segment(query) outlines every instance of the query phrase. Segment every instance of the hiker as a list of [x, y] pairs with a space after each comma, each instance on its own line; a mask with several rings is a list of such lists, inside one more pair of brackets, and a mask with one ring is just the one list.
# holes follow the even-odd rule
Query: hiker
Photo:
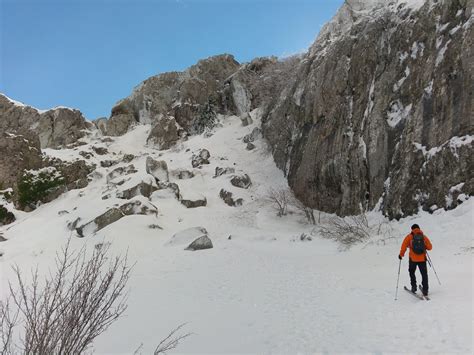
[[411, 226], [411, 233], [406, 236], [403, 241], [400, 250], [399, 259], [402, 260], [407, 248], [410, 248], [409, 257], [409, 272], [411, 283], [411, 291], [416, 294], [417, 286], [416, 278], [415, 274], [417, 265], [422, 275], [422, 292], [424, 296], [427, 296], [429, 287], [428, 282], [428, 276], [426, 260], [426, 250], [432, 250], [432, 245], [429, 239], [421, 230], [417, 223]]

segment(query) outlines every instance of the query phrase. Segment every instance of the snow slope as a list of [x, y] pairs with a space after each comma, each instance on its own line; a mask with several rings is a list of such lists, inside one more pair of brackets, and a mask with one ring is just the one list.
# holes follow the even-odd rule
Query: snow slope
[[[113, 252], [122, 253], [128, 248], [130, 260], [137, 262], [130, 283], [129, 307], [125, 315], [95, 341], [93, 351], [100, 354], [132, 353], [143, 342], [143, 354], [150, 353], [159, 341], [178, 325], [187, 322], [185, 330], [194, 333], [176, 349], [182, 353], [305, 353], [319, 352], [336, 353], [472, 353], [473, 324], [472, 301], [473, 204], [471, 199], [452, 211], [420, 212], [417, 216], [389, 223], [377, 211], [368, 215], [371, 224], [385, 223], [391, 228], [390, 237], [375, 234], [370, 241], [343, 252], [335, 242], [320, 237], [318, 229], [305, 223], [303, 215], [296, 210], [280, 219], [266, 197], [270, 188], [285, 188], [287, 184], [281, 171], [277, 169], [263, 139], [256, 140], [256, 150], [247, 151], [241, 138], [260, 123], [257, 110], [253, 114], [254, 125], [242, 128], [239, 117], [222, 117], [222, 125], [211, 137], [197, 136], [168, 151], [158, 151], [145, 145], [150, 126], [144, 125], [111, 142], [104, 142], [95, 132], [85, 139], [87, 145], [67, 150], [45, 150], [48, 155], [72, 160], [80, 157], [79, 151], [91, 149], [91, 145], [108, 147], [109, 153], [91, 161], [121, 158], [124, 153], [137, 155], [132, 162], [138, 170], [132, 181], [146, 179], [145, 162], [147, 155], [167, 161], [172, 182], [178, 182], [183, 194], [199, 193], [207, 197], [207, 207], [187, 209], [175, 199], [159, 192], [150, 198], [159, 210], [158, 216], [133, 216], [125, 217], [88, 238], [72, 238], [73, 247], [111, 242]], [[114, 168], [97, 168], [104, 176], [97, 176], [85, 189], [72, 191], [30, 213], [18, 213], [18, 221], [0, 229], [7, 241], [0, 244], [0, 249], [4, 254], [0, 259], [2, 294], [6, 292], [7, 280], [12, 278], [11, 265], [17, 264], [25, 270], [39, 263], [42, 273], [52, 267], [54, 254], [72, 233], [66, 229], [67, 222], [79, 217], [89, 220], [115, 204], [125, 202], [114, 197], [102, 201], [102, 195], [113, 192], [105, 183], [105, 174]], [[421, 301], [405, 293], [401, 288], [409, 284], [407, 257], [403, 260], [397, 301], [394, 301], [400, 243], [413, 223], [418, 223], [432, 241], [434, 248], [431, 255], [442, 284], [438, 284], [430, 268], [431, 302]], [[214, 245], [213, 249], [195, 252], [185, 251], [183, 245], [168, 244], [173, 234], [196, 225], [206, 228]], [[191, 154], [203, 148], [211, 152], [210, 164], [194, 170], [195, 178], [177, 181], [172, 172], [178, 169], [191, 170]], [[232, 187], [229, 174], [213, 178], [216, 166], [233, 168], [249, 175], [253, 183], [248, 190]], [[228, 207], [218, 196], [222, 187], [245, 200], [242, 207]], [[299, 241], [302, 232], [312, 236], [312, 241]], [[163, 230], [147, 228], [151, 224], [158, 224]], [[322, 214], [321, 223], [325, 223], [331, 216]]]

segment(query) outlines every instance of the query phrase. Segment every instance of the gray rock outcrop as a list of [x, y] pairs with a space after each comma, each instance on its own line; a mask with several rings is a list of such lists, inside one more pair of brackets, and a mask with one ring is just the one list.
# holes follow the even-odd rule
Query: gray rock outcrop
[[[298, 198], [310, 207], [341, 215], [355, 214], [372, 209], [380, 203], [385, 214], [391, 218], [399, 218], [415, 213], [419, 207], [429, 210], [434, 206], [450, 208], [448, 196], [453, 187], [463, 183], [462, 192], [468, 196], [474, 193], [473, 175], [472, 144], [474, 37], [471, 0], [433, 1], [429, 0], [419, 9], [382, 1], [363, 2], [356, 0], [347, 0], [333, 20], [325, 27], [307, 54], [289, 72], [280, 74], [288, 79], [287, 84], [274, 94], [275, 99], [266, 106], [263, 116], [263, 132], [270, 144], [276, 164], [287, 174], [289, 184]], [[454, 144], [459, 144], [453, 151], [450, 147]]]
[[0, 178], [1, 190], [10, 187], [15, 187], [18, 179], [25, 169], [40, 169], [43, 165], [43, 161], [41, 153], [39, 138], [34, 134], [20, 135], [0, 132]]
[[80, 111], [74, 109], [59, 107], [45, 111], [40, 111], [32, 107], [11, 100], [5, 96], [0, 94], [0, 133], [25, 134], [30, 131], [29, 135], [37, 135], [41, 148], [57, 148], [77, 142], [77, 140], [84, 136], [84, 130], [90, 128], [91, 124], [87, 122]]
[[[225, 80], [239, 69], [240, 65], [231, 55], [225, 54], [208, 58], [200, 61], [183, 72], [173, 72], [161, 74], [150, 78], [141, 83], [130, 96], [120, 101], [112, 110], [111, 116], [106, 125], [107, 135], [122, 135], [134, 124], [139, 123], [158, 124], [164, 117], [173, 117], [176, 123], [186, 132], [190, 133], [195, 127], [195, 122], [209, 113], [209, 108], [216, 112], [222, 112], [226, 110], [226, 103], [223, 98], [222, 92]], [[162, 128], [155, 127], [158, 131]]]
[[150, 132], [146, 142], [155, 146], [161, 150], [165, 150], [170, 148], [178, 142], [182, 133], [180, 128], [177, 123], [174, 117], [169, 117], [165, 118], [161, 118], [155, 125]]

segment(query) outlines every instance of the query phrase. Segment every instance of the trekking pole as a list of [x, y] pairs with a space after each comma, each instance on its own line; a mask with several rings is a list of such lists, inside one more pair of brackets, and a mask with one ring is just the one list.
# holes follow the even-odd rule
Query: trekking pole
[[441, 283], [434, 267], [430, 257], [427, 251], [426, 253], [428, 260], [428, 262], [431, 267], [433, 270], [440, 285], [441, 285]]
[[396, 291], [395, 300], [397, 300], [398, 289], [399, 283], [400, 272], [401, 266], [401, 260], [400, 258], [399, 264], [398, 275], [397, 282]]

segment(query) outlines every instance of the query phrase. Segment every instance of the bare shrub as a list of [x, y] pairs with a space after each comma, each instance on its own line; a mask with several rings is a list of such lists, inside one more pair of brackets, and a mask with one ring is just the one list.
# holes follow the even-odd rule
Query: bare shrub
[[18, 319], [19, 311], [17, 308], [16, 312], [13, 312], [10, 303], [10, 298], [8, 298], [4, 301], [0, 301], [0, 332], [1, 348], [0, 353], [1, 355], [13, 353], [13, 334], [14, 328], [18, 323]]
[[271, 188], [268, 192], [268, 200], [272, 203], [274, 207], [277, 212], [277, 216], [281, 217], [287, 214], [288, 205], [292, 199], [292, 195], [288, 189], [278, 189], [278, 190]]
[[[309, 224], [315, 225], [317, 223], [316, 222], [313, 209], [307, 206], [302, 202], [295, 197], [294, 199], [293, 197], [292, 203], [296, 208], [304, 214], [306, 219]], [[318, 222], [320, 222], [320, 214], [322, 213], [319, 213], [319, 217]]]
[[[11, 301], [2, 302], [0, 314], [1, 318], [3, 345], [2, 355], [17, 352], [37, 354], [63, 354], [82, 353], [89, 347], [94, 339], [102, 333], [123, 314], [127, 307], [126, 302], [128, 294], [125, 289], [132, 267], [128, 263], [126, 255], [108, 259], [109, 244], [104, 244], [99, 248], [93, 248], [92, 254], [88, 259], [85, 247], [74, 253], [70, 251], [70, 240], [61, 251], [56, 254], [56, 268], [40, 281], [38, 267], [32, 274], [32, 281], [28, 286], [19, 266], [13, 268], [16, 279], [16, 285], [9, 283]], [[17, 324], [24, 327], [20, 345], [12, 344], [13, 328]], [[12, 316], [17, 309], [17, 318]]]
[[326, 238], [335, 240], [337, 241], [347, 248], [356, 243], [367, 240], [371, 235], [371, 228], [369, 225], [367, 218], [365, 214], [361, 214], [361, 215], [342, 218], [337, 216], [330, 219], [327, 223], [320, 226], [319, 231], [322, 236]]

